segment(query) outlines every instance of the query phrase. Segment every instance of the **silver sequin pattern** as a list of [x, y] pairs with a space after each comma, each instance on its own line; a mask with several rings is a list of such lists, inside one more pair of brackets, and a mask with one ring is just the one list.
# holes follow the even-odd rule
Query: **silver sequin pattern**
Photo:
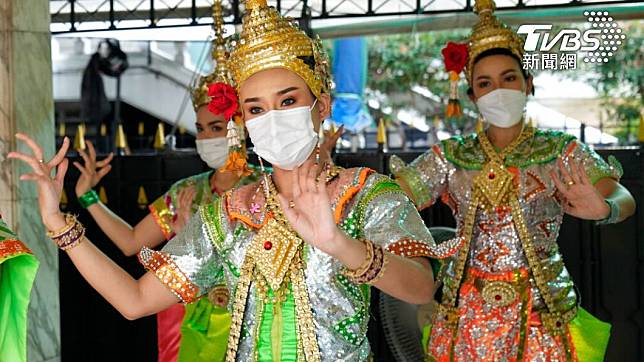
[[[351, 325], [347, 329], [358, 334], [358, 342], [352, 343], [336, 331], [336, 326], [341, 320], [354, 316], [361, 309], [366, 309], [366, 318], [368, 318], [368, 299], [357, 298], [346, 290], [338, 280], [342, 267], [341, 263], [320, 251], [307, 245], [305, 277], [317, 332], [322, 361], [362, 362], [367, 360], [370, 350], [366, 334], [366, 321], [359, 325]], [[255, 231], [238, 221], [231, 222], [224, 216], [219, 225], [226, 236], [223, 242], [214, 247], [199, 211], [192, 218], [184, 230], [163, 248], [163, 252], [168, 253], [177, 265], [200, 290], [200, 294], [205, 294], [220, 281], [208, 276], [223, 268], [224, 282], [233, 293], [238, 280], [237, 272], [243, 261], [246, 247], [255, 235]], [[365, 206], [365, 221], [361, 231], [370, 241], [385, 246], [404, 238], [422, 241], [434, 246], [432, 238], [415, 208], [402, 191], [380, 193]], [[244, 329], [238, 350], [238, 361], [253, 361], [256, 299], [252, 283], [244, 318]], [[376, 182], [381, 181], [384, 176], [372, 173], [359, 193], [346, 205], [343, 217], [348, 217], [354, 209], [358, 208], [359, 201]], [[225, 209], [222, 205], [220, 212], [225, 216]]]
[[[560, 310], [567, 310], [576, 303], [577, 298], [571, 278], [565, 267], [556, 241], [558, 236], [564, 213], [560, 196], [549, 174], [552, 169], [561, 177], [556, 158], [546, 163], [535, 163], [518, 170], [518, 187], [519, 201], [537, 254], [550, 274], [547, 286]], [[424, 200], [436, 201], [442, 197], [448, 200], [460, 231], [464, 217], [471, 199], [471, 190], [473, 179], [480, 171], [465, 169], [444, 158], [443, 144], [438, 146], [441, 152], [431, 149], [419, 157], [406, 167], [398, 166], [394, 173], [405, 180], [412, 189], [418, 206], [427, 206]], [[529, 267], [510, 212], [489, 212], [479, 208], [476, 217], [468, 262], [469, 266], [491, 273], [498, 273]], [[563, 158], [566, 166], [571, 158], [582, 164], [593, 182], [602, 177], [612, 177], [618, 180], [621, 175], [621, 170], [606, 162], [587, 146], [573, 139], [571, 142], [563, 147], [563, 151], [573, 148], [571, 153]], [[531, 278], [534, 309], [538, 310], [545, 306], [542, 298]], [[455, 256], [447, 259], [446, 275], [454, 277]], [[532, 143], [526, 143], [519, 147], [532, 154]], [[480, 154], [474, 155], [472, 159], [485, 160], [480, 149]], [[420, 189], [424, 194], [416, 195]]]

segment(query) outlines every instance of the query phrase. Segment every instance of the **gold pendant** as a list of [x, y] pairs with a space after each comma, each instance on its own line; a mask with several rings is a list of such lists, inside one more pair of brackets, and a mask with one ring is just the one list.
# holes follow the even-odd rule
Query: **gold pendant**
[[500, 205], [506, 195], [512, 188], [513, 174], [507, 170], [504, 166], [495, 161], [491, 161], [486, 164], [478, 175], [474, 179], [474, 183], [482, 195], [483, 195], [490, 206], [496, 206]]
[[271, 218], [258, 232], [251, 243], [249, 252], [255, 263], [260, 274], [265, 278], [269, 285], [274, 291], [279, 289], [290, 266], [292, 260], [296, 254], [302, 241], [295, 232], [291, 230], [275, 219]]

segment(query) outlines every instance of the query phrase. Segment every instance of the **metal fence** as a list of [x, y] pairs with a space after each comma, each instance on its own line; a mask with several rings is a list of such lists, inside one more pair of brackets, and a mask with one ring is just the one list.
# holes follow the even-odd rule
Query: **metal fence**
[[[212, 24], [211, 11], [212, 0], [50, 0], [50, 9], [53, 33], [105, 30], [186, 26]], [[471, 12], [474, 1], [470, 0], [273, 0], [268, 3], [274, 5], [283, 15], [297, 18], [328, 19], [357, 18]], [[613, 5], [623, 3], [637, 3], [637, 1], [627, 0], [616, 1], [604, 0], [496, 0], [497, 7], [501, 10], [527, 10], [549, 8], [566, 8], [590, 6]], [[240, 24], [243, 5], [243, 0], [223, 0], [227, 23]]]

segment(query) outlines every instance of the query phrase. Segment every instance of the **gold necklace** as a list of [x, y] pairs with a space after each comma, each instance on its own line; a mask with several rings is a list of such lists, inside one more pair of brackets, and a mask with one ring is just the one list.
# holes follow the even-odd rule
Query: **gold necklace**
[[[489, 161], [475, 178], [469, 205], [464, 217], [461, 236], [464, 240], [454, 268], [454, 277], [444, 281], [443, 299], [438, 308], [439, 312], [436, 316], [441, 316], [455, 334], [458, 323], [458, 313], [457, 308], [459, 291], [463, 278], [465, 267], [469, 254], [477, 211], [479, 206], [497, 206], [503, 204], [510, 207], [514, 223], [534, 281], [545, 303], [548, 313], [541, 313], [542, 320], [547, 330], [554, 335], [566, 335], [568, 322], [575, 316], [577, 311], [576, 307], [566, 311], [559, 310], [547, 284], [549, 280], [547, 273], [541, 266], [539, 257], [536, 251], [516, 193], [512, 178], [507, 179], [507, 174], [511, 174], [506, 168], [504, 164], [505, 157], [509, 154], [519, 145], [534, 136], [534, 128], [529, 127], [522, 131], [521, 135], [500, 153], [495, 151], [485, 134], [479, 132], [480, 144]], [[567, 355], [571, 360], [572, 350], [564, 337]], [[450, 348], [454, 354], [455, 343], [452, 343]], [[488, 186], [496, 182], [501, 184]], [[500, 203], [493, 203], [495, 199]]]
[[264, 191], [266, 203], [266, 210], [270, 213], [273, 218], [282, 223], [290, 229], [290, 225], [288, 221], [284, 215], [278, 200], [276, 187], [273, 181], [271, 176], [264, 174], [260, 185]]
[[518, 146], [534, 134], [534, 128], [528, 127], [523, 129], [521, 135], [503, 150], [500, 154], [496, 152], [483, 131], [477, 132], [479, 141], [488, 161], [477, 176], [473, 180], [471, 201], [463, 220], [463, 226], [461, 230], [461, 237], [465, 240], [456, 261], [454, 280], [458, 282], [451, 286], [456, 289], [445, 291], [442, 304], [448, 309], [456, 307], [459, 286], [462, 280], [472, 238], [477, 210], [479, 206], [487, 208], [489, 213], [495, 207], [508, 200], [508, 195], [514, 194], [513, 175], [506, 169], [503, 159]]
[[[266, 222], [258, 231], [248, 247], [247, 255], [252, 258], [259, 272], [273, 290], [279, 289], [283, 283], [287, 272], [294, 257], [301, 252], [301, 248], [303, 241], [291, 227], [283, 214], [276, 199], [274, 191], [267, 194], [266, 206], [268, 213]], [[271, 187], [267, 184], [266, 188]]]
[[[272, 177], [265, 173], [264, 172], [262, 181], [260, 182], [260, 186], [263, 190], [266, 201], [266, 207], [267, 211], [271, 212], [278, 221], [282, 222], [290, 227], [290, 225], [284, 215], [278, 200], [276, 187]], [[325, 174], [325, 182], [327, 183], [337, 177], [342, 169], [341, 167], [327, 164], [323, 167], [323, 171]], [[289, 205], [292, 205], [293, 200], [289, 200]], [[319, 176], [317, 176], [316, 181], [319, 181]]]
[[[237, 357], [237, 349], [241, 336], [241, 329], [251, 283], [255, 285], [262, 305], [272, 304], [277, 328], [278, 329], [282, 303], [292, 294], [296, 307], [298, 338], [298, 348], [303, 349], [304, 359], [308, 362], [319, 362], [321, 358], [315, 330], [315, 325], [306, 283], [304, 271], [304, 263], [302, 259], [303, 241], [291, 227], [284, 215], [277, 199], [277, 191], [273, 182], [265, 173], [259, 187], [263, 188], [266, 200], [267, 222], [259, 230], [247, 248], [236, 290], [226, 358], [226, 362], [234, 362]], [[269, 288], [273, 291], [273, 298], [270, 297]]]
[[494, 155], [498, 155], [499, 159], [503, 160], [517, 147], [528, 139], [533, 137], [535, 132], [535, 128], [530, 126], [525, 126], [522, 130], [518, 137], [516, 138], [507, 146], [500, 152], [496, 152], [487, 135], [485, 131], [479, 131], [477, 134], [482, 147], [485, 152], [487, 158], [494, 158]]
[[514, 192], [513, 175], [505, 166], [505, 158], [521, 144], [534, 136], [534, 128], [530, 127], [526, 127], [522, 130], [521, 134], [499, 153], [497, 153], [483, 130], [478, 133], [479, 141], [488, 161], [483, 167], [481, 171], [473, 180], [475, 188], [479, 190], [482, 200], [489, 209], [508, 202], [508, 196]]

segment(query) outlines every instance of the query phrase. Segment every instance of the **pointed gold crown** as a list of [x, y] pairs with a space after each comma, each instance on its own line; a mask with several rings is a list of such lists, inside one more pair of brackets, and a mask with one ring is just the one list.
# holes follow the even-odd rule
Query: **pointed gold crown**
[[224, 38], [224, 26], [223, 13], [221, 4], [221, 0], [214, 0], [212, 7], [213, 27], [215, 34], [212, 44], [212, 49], [211, 56], [215, 64], [215, 69], [211, 74], [200, 77], [196, 85], [192, 91], [192, 101], [195, 111], [200, 107], [206, 105], [210, 102], [210, 97], [208, 97], [208, 86], [213, 83], [221, 82], [232, 86], [233, 82], [228, 67], [228, 52], [226, 48], [226, 42]]
[[[251, 76], [263, 70], [275, 68], [283, 68], [293, 71], [303, 79], [316, 97], [329, 91], [330, 79], [328, 59], [319, 38], [311, 39], [290, 19], [282, 17], [274, 8], [268, 6], [266, 0], [246, 0], [246, 9], [239, 41], [235, 45], [230, 56], [233, 78], [238, 87]], [[306, 64], [308, 59], [312, 61], [312, 65]]]
[[498, 20], [494, 14], [495, 4], [493, 0], [476, 0], [474, 8], [474, 12], [479, 15], [479, 22], [473, 26], [469, 41], [469, 51], [468, 60], [465, 69], [468, 82], [471, 84], [473, 67], [476, 57], [486, 50], [497, 48], [507, 49], [518, 58], [521, 63], [524, 51], [524, 41], [510, 28], [505, 24]]

